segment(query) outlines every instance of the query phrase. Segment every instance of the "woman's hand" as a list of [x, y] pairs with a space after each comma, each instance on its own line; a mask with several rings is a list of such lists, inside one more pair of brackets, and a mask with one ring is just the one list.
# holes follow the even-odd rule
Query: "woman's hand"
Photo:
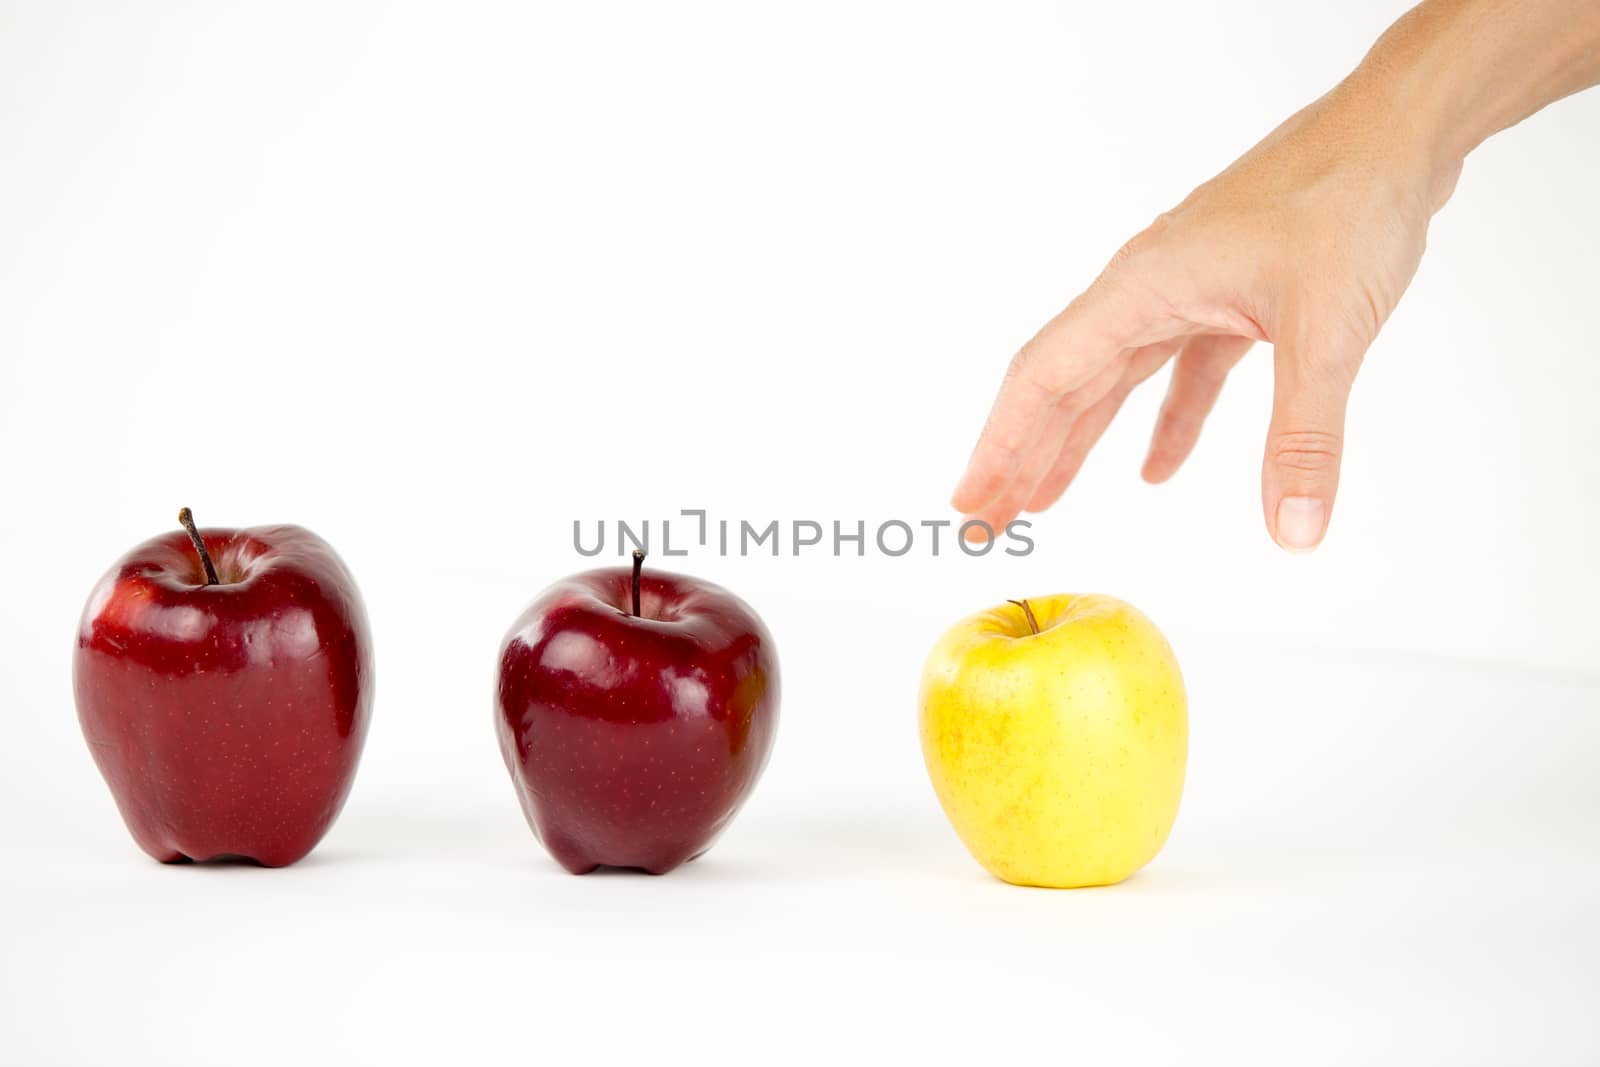
[[1152, 483], [1169, 479], [1189, 455], [1229, 371], [1257, 340], [1275, 347], [1275, 394], [1262, 477], [1263, 506], [1270, 534], [1286, 549], [1312, 550], [1324, 536], [1338, 484], [1347, 398], [1362, 358], [1411, 280], [1423, 253], [1428, 221], [1452, 190], [1459, 165], [1437, 167], [1418, 138], [1353, 80], [1304, 110], [1128, 243], [1090, 287], [1025, 345], [1012, 362], [953, 503], [961, 512], [998, 530], [1020, 512], [1046, 509], [1061, 496], [1131, 390], [1173, 358], [1175, 366], [1142, 473]]
[[1088, 290], [1041, 330], [1013, 360], [953, 504], [996, 530], [1022, 510], [1040, 511], [1060, 497], [1131, 389], [1175, 356], [1174, 372], [1143, 470], [1149, 482], [1170, 478], [1190, 452], [1230, 369], [1258, 339], [1275, 347], [1275, 395], [1261, 482], [1268, 531], [1286, 549], [1314, 549], [1325, 533], [1337, 490], [1348, 393], [1365, 353], [1408, 285], [1423, 253], [1429, 220], [1451, 194], [1465, 156], [1484, 139], [1563, 97], [1600, 83], [1600, 4], [1593, 0], [1426, 0], [1385, 32], [1356, 72], [1127, 244]]

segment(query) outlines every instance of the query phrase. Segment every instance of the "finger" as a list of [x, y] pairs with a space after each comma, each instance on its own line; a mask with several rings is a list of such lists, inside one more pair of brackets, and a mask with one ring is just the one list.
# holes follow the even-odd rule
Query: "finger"
[[1206, 418], [1214, 406], [1229, 372], [1248, 351], [1254, 341], [1250, 338], [1228, 335], [1205, 335], [1193, 338], [1177, 357], [1167, 395], [1163, 403], [1141, 475], [1150, 483], [1162, 483], [1175, 473], [1193, 450]]
[[1141, 313], [1129, 298], [1098, 282], [1043, 328], [1012, 361], [968, 465], [951, 499], [954, 508], [971, 515], [995, 501], [1016, 477], [1060, 398], [1093, 381], [1107, 363], [1116, 358], [1139, 328]]
[[1000, 530], [1021, 512], [1031, 498], [1040, 482], [1046, 478], [1076, 427], [1089, 411], [1093, 410], [1118, 387], [1128, 371], [1130, 356], [1121, 353], [1093, 379], [1062, 399], [1061, 408], [1066, 416], [1055, 439], [1034, 450], [1029, 462], [1000, 497], [972, 517], [982, 520], [985, 526], [969, 529], [968, 541], [982, 541], [982, 529]]
[[1037, 513], [1046, 510], [1062, 496], [1080, 471], [1088, 453], [1098, 441], [1123, 404], [1131, 389], [1119, 385], [1079, 418], [1050, 471], [1034, 488], [1026, 504], [1026, 510]]
[[[1072, 397], [1059, 400], [1044, 431], [1010, 483], [996, 499], [977, 512], [966, 516], [963, 523], [967, 541], [977, 543], [987, 540], [1020, 512], [1033, 486], [1044, 477], [1080, 415]], [[984, 525], [965, 526], [975, 520]]]
[[1313, 550], [1325, 536], [1339, 481], [1348, 397], [1363, 350], [1344, 346], [1331, 336], [1276, 345], [1274, 407], [1263, 466], [1262, 485], [1264, 513], [1271, 536], [1285, 549], [1303, 552]]
[[1076, 421], [1044, 477], [1034, 484], [1025, 499], [1028, 512], [1040, 512], [1055, 503], [1075, 479], [1089, 453], [1098, 442], [1133, 389], [1153, 374], [1183, 345], [1182, 337], [1140, 347], [1131, 353], [1121, 376], [1106, 393]]

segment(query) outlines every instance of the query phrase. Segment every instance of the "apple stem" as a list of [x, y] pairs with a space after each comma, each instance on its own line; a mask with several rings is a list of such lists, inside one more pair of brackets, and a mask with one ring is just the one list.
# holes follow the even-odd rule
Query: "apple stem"
[[640, 582], [641, 572], [646, 553], [641, 549], [634, 549], [633, 554], [632, 585], [632, 614], [636, 617], [640, 616], [641, 610], [641, 597]]
[[208, 586], [220, 584], [218, 576], [203, 539], [195, 524], [191, 510], [187, 507], [182, 507], [177, 519], [187, 532], [197, 552], [206, 576]]
[[1015, 604], [1022, 608], [1030, 628], [1032, 634], [1037, 635], [1040, 631], [1034, 614], [1026, 599], [1019, 600], [1008, 600], [1009, 603]]

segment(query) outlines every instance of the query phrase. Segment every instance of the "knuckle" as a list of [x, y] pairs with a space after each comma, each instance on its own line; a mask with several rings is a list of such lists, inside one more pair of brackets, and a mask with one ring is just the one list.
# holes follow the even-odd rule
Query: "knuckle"
[[1074, 387], [1074, 381], [1062, 368], [1046, 366], [1041, 368], [1033, 377], [1033, 386], [1042, 394], [1051, 400], [1057, 400], [1069, 394]]
[[1158, 214], [1135, 239], [1146, 244], [1154, 244], [1170, 233], [1177, 224], [1178, 216], [1176, 209], [1169, 209]]
[[1008, 388], [1014, 387], [1031, 374], [1033, 369], [1034, 359], [1028, 348], [1024, 347], [1014, 355], [1007, 366], [1004, 375], [1003, 385]]
[[1125, 270], [1129, 263], [1147, 255], [1153, 247], [1159, 244], [1163, 237], [1172, 225], [1170, 211], [1158, 217], [1147, 227], [1133, 236], [1117, 249], [1110, 259], [1102, 277], [1109, 275], [1114, 276]]
[[1018, 435], [1013, 432], [998, 431], [990, 435], [988, 445], [991, 450], [1007, 462], [1014, 462], [1021, 457], [1022, 445]]
[[1028, 443], [1024, 435], [1023, 429], [1013, 424], [994, 424], [987, 428], [983, 436], [985, 446], [1005, 462], [1014, 463], [1022, 457]]
[[1151, 235], [1159, 235], [1169, 230], [1175, 225], [1178, 218], [1178, 212], [1176, 208], [1172, 208], [1159, 213], [1144, 232]]
[[1274, 461], [1280, 467], [1311, 474], [1327, 473], [1336, 469], [1339, 463], [1342, 441], [1339, 435], [1320, 431], [1281, 432], [1272, 441], [1271, 454]]
[[1113, 254], [1102, 277], [1109, 275], [1114, 276], [1122, 273], [1130, 262], [1148, 258], [1149, 254], [1170, 240], [1178, 223], [1176, 210], [1168, 210], [1155, 217], [1151, 223], [1128, 240]]
[[1117, 273], [1132, 259], [1136, 257], [1143, 249], [1145, 245], [1145, 239], [1142, 233], [1130, 239], [1119, 247], [1108, 260], [1107, 265], [1101, 276], [1102, 280]]
[[1043, 355], [1030, 342], [1013, 360], [1010, 376], [1013, 387], [1031, 389], [1043, 394], [1048, 398], [1057, 398], [1070, 391], [1076, 384], [1070, 367], [1066, 366], [1064, 360]]

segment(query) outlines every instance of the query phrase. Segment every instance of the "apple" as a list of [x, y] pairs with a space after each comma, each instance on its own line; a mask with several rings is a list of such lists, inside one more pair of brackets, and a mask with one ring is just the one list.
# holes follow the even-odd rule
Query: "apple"
[[142, 849], [163, 863], [240, 857], [268, 867], [288, 866], [308, 854], [332, 824], [347, 797], [368, 727], [374, 682], [369, 624], [354, 579], [331, 547], [314, 533], [291, 525], [198, 531], [187, 507], [178, 516], [185, 530], [153, 538], [127, 553], [96, 585], [82, 614], [73, 663], [75, 697], [84, 736], [133, 837]]
[[1045, 887], [1074, 887], [1115, 884], [1146, 865], [1162, 847], [1176, 818], [1184, 780], [1188, 738], [1186, 697], [1178, 665], [1162, 633], [1130, 604], [1102, 595], [1058, 595], [1011, 602], [967, 617], [942, 636], [926, 661], [919, 701], [920, 734], [925, 761], [940, 803], [961, 840], [983, 868], [1009, 883]]
[[735, 595], [707, 581], [660, 572], [642, 575], [644, 553], [635, 551], [633, 567], [598, 569], [570, 577], [547, 588], [512, 626], [500, 649], [496, 723], [500, 747], [528, 823], [554, 859], [574, 875], [604, 866], [665, 873], [705, 852], [738, 811], [766, 764], [775, 734], [779, 703], [778, 665], [773, 640], [755, 612]]

